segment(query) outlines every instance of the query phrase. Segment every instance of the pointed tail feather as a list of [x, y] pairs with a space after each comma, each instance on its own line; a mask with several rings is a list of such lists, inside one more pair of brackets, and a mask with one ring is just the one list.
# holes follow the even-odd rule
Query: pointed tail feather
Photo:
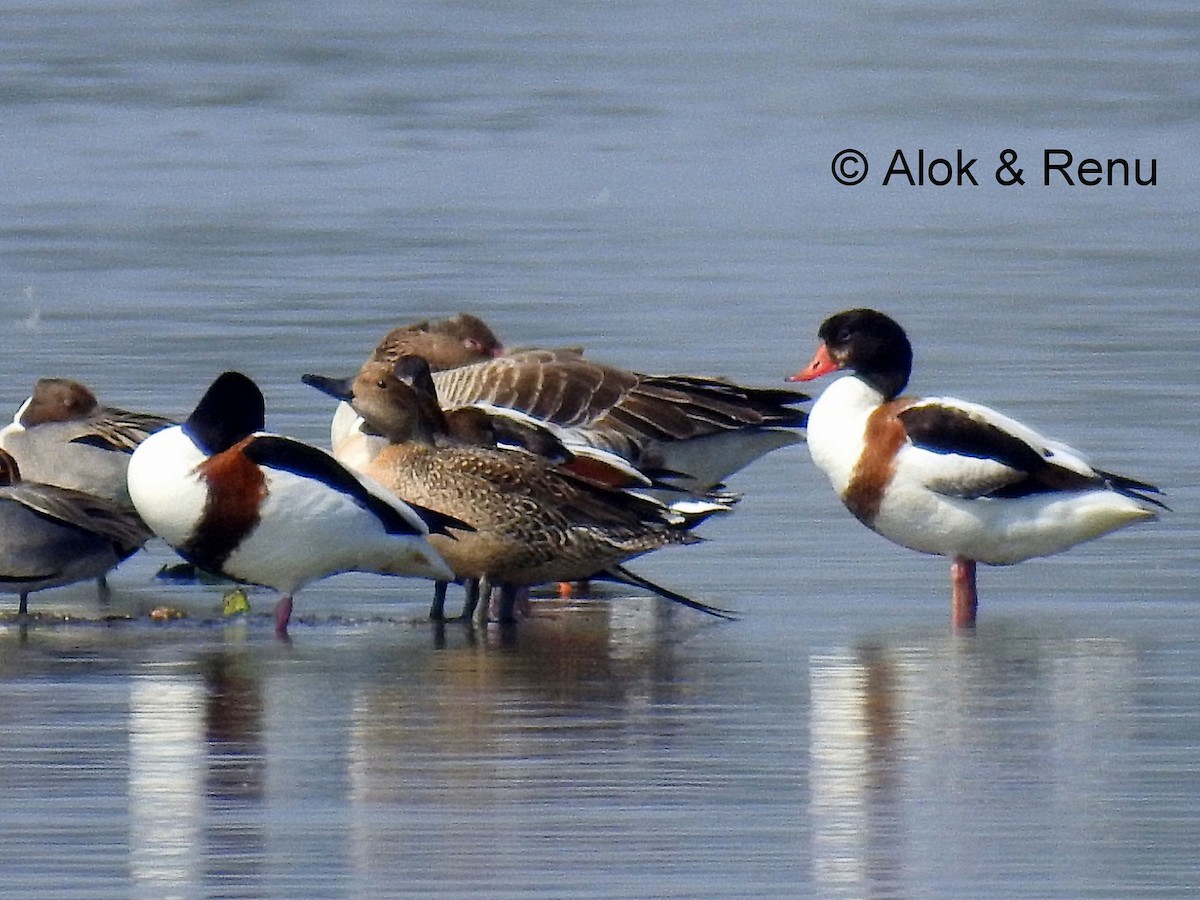
[[1149, 494], [1162, 496], [1164, 492], [1157, 486], [1140, 480], [1096, 469], [1096, 474], [1102, 478], [1109, 487], [1119, 493], [1145, 503], [1153, 505], [1170, 512], [1169, 506]]
[[661, 586], [619, 565], [613, 565], [592, 577], [641, 588], [673, 602], [686, 606], [717, 618], [728, 620], [737, 620], [737, 614], [732, 611], [705, 604]]

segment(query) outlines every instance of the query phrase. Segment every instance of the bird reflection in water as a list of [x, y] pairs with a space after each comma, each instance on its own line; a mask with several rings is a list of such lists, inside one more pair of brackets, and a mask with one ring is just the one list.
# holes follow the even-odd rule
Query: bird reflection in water
[[206, 877], [220, 879], [253, 879], [259, 876], [266, 851], [262, 808], [266, 793], [267, 769], [263, 744], [264, 706], [261, 677], [243, 653], [220, 651], [201, 658], [199, 663], [204, 686], [203, 723], [206, 752], [204, 780], [204, 795], [208, 809], [206, 817]]
[[886, 648], [866, 644], [851, 654], [813, 657], [811, 661], [810, 810], [813, 832], [813, 880], [823, 896], [883, 896], [895, 896], [900, 882], [899, 759], [900, 721], [897, 662]]
[[[515, 807], [575, 808], [599, 772], [634, 789], [638, 774], [663, 764], [660, 748], [672, 746], [695, 723], [662, 712], [685, 704], [697, 678], [687, 651], [688, 637], [715, 625], [650, 597], [560, 606], [550, 600], [512, 636], [491, 630], [471, 636], [466, 628], [447, 629], [445, 642], [426, 659], [413, 661], [411, 650], [372, 663], [379, 676], [360, 684], [353, 706], [349, 759], [350, 800], [354, 824], [355, 859], [370, 870], [399, 870], [416, 853], [451, 883], [461, 876], [461, 857], [443, 842], [458, 822], [464, 838], [486, 834], [497, 858], [521, 857], [521, 830], [488, 827]], [[402, 833], [372, 813], [383, 807], [400, 816]], [[423, 874], [436, 883], [436, 871]], [[638, 736], [655, 734], [653, 742]]]
[[[813, 844], [813, 881], [820, 896], [884, 897], [922, 895], [929, 891], [913, 890], [914, 877], [957, 883], [966, 868], [1002, 879], [1064, 813], [1074, 821], [1072, 833], [1053, 836], [1065, 849], [1060, 861], [1068, 877], [1084, 881], [1105, 870], [1107, 850], [1127, 839], [1126, 828], [1103, 801], [1125, 790], [1126, 769], [1112, 762], [1128, 752], [1138, 657], [1128, 642], [1106, 638], [1061, 638], [999, 629], [965, 641], [941, 636], [928, 642], [873, 644], [810, 658], [810, 814]], [[937, 835], [937, 854], [921, 853], [924, 837]]]
[[266, 791], [266, 768], [263, 747], [263, 706], [261, 678], [242, 651], [218, 651], [200, 656], [194, 666], [158, 667], [134, 679], [130, 699], [130, 808], [134, 846], [132, 872], [138, 883], [170, 891], [199, 877], [224, 883], [228, 878], [252, 880], [261, 876], [266, 847], [262, 822], [262, 807]]

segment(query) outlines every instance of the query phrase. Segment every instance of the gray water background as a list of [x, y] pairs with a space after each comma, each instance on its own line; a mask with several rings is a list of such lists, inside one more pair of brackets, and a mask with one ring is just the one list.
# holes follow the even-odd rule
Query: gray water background
[[[545, 600], [515, 640], [426, 624], [427, 585], [350, 574], [305, 589], [290, 646], [270, 636], [268, 593], [254, 593], [249, 621], [220, 623], [221, 586], [165, 584], [152, 576], [174, 557], [156, 545], [115, 572], [107, 611], [86, 583], [33, 597], [42, 624], [0, 630], [0, 893], [16, 897], [550, 896], [555, 897], [1188, 897], [1200, 881], [1200, 656], [1197, 456], [1200, 19], [1188, 4], [683, 3], [349, 3], [59, 2], [8, 4], [0, 12], [0, 407], [15, 410], [39, 375], [80, 377], [112, 404], [185, 415], [216, 372], [236, 366], [262, 383], [272, 429], [325, 444], [331, 406], [299, 381], [301, 372], [350, 373], [389, 326], [466, 309], [485, 316], [510, 345], [582, 343], [595, 358], [646, 371], [711, 373], [771, 386], [809, 360], [820, 320], [842, 307], [874, 304], [902, 320], [918, 348], [912, 390], [984, 401], [1086, 451], [1098, 464], [1163, 484], [1174, 511], [1162, 520], [1049, 559], [982, 571], [978, 633], [949, 634], [946, 561], [912, 554], [869, 534], [842, 509], [801, 447], [777, 452], [731, 480], [746, 497], [736, 515], [704, 526], [707, 543], [642, 559], [637, 570], [744, 616], [725, 624], [619, 592], [563, 605]], [[1081, 157], [1157, 160], [1154, 187], [1041, 185], [1041, 151], [1061, 147]], [[881, 185], [895, 149], [972, 157], [979, 187]], [[872, 171], [857, 188], [837, 185], [829, 161], [847, 146], [866, 152]], [[993, 176], [1002, 150], [1015, 149], [1027, 183], [1004, 187]], [[146, 613], [161, 605], [189, 613], [180, 623], [150, 624]]]

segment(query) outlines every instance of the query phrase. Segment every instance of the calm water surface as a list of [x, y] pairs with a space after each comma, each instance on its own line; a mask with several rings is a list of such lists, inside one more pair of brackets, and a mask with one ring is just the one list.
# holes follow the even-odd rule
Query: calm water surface
[[[108, 609], [85, 583], [34, 597], [43, 619], [26, 630], [0, 625], [0, 892], [16, 897], [495, 896], [1186, 897], [1200, 884], [1200, 647], [1196, 437], [1200, 129], [1199, 19], [1179, 4], [1024, 6], [853, 3], [829, 12], [794, 4], [356, 3], [76, 2], [12, 5], [0, 15], [0, 405], [15, 410], [39, 375], [77, 376], [114, 404], [184, 415], [217, 371], [237, 366], [263, 384], [273, 429], [324, 443], [331, 406], [299, 382], [301, 372], [349, 373], [390, 325], [467, 309], [485, 315], [509, 344], [581, 343], [594, 357], [647, 371], [707, 372], [771, 386], [809, 360], [820, 319], [848, 305], [880, 305], [905, 322], [918, 348], [913, 388], [986, 401], [1085, 449], [1100, 465], [1164, 484], [1174, 511], [1161, 521], [1046, 560], [981, 572], [982, 622], [974, 636], [948, 633], [946, 563], [890, 547], [847, 516], [798, 447], [776, 453], [732, 481], [746, 496], [736, 516], [705, 525], [706, 545], [664, 551], [635, 565], [647, 575], [744, 615], [729, 624], [612, 591], [569, 603], [545, 600], [515, 639], [426, 623], [427, 586], [350, 574], [303, 591], [290, 645], [270, 636], [268, 594], [255, 592], [247, 621], [222, 622], [220, 585], [167, 584], [153, 576], [173, 555], [156, 544], [114, 573]], [[1042, 187], [1039, 166], [1042, 148], [1157, 161], [1156, 187]], [[977, 189], [881, 185], [894, 149], [952, 155], [976, 156]], [[854, 189], [833, 182], [829, 159], [846, 146], [868, 154], [872, 176]], [[991, 177], [1003, 149], [1017, 149], [1027, 184], [1002, 188]], [[154, 625], [146, 614], [163, 605], [188, 618]]]

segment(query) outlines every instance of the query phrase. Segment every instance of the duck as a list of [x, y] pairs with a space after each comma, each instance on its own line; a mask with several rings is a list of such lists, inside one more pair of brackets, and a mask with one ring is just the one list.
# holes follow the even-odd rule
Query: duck
[[455, 576], [429, 540], [433, 532], [446, 534], [451, 523], [465, 529], [462, 522], [401, 501], [383, 487], [353, 473], [321, 449], [265, 430], [265, 400], [256, 382], [240, 372], [227, 371], [215, 379], [184, 423], [156, 432], [138, 445], [129, 463], [128, 486], [133, 505], [151, 529], [187, 560], [201, 569], [239, 581], [270, 587], [281, 595], [274, 612], [276, 632], [286, 635], [296, 593], [307, 584], [337, 573], [356, 571], [442, 580]]
[[414, 340], [419, 341], [423, 356], [434, 370], [448, 369], [484, 361], [505, 355], [504, 345], [489, 326], [481, 318], [469, 313], [459, 313], [445, 319], [423, 321], [394, 328], [378, 343], [371, 356], [372, 361], [385, 361], [394, 360], [404, 354]]
[[[497, 352], [503, 345], [483, 343], [490, 357], [449, 365], [443, 347], [453, 327], [426, 323], [424, 328], [394, 328], [376, 348], [367, 362], [393, 362], [405, 355], [421, 356], [430, 362], [440, 406], [447, 411], [473, 406], [521, 422], [533, 422], [549, 430], [579, 458], [582, 467], [598, 453], [617, 455], [641, 472], [670, 477], [676, 489], [702, 494], [723, 484], [726, 478], [769, 452], [801, 442], [806, 413], [796, 406], [812, 398], [795, 390], [747, 387], [722, 378], [688, 375], [647, 375], [592, 361], [578, 348], [534, 349]], [[363, 421], [347, 403], [336, 409], [330, 431], [333, 455], [353, 468], [363, 470], [386, 442], [363, 433]]]
[[[430, 540], [453, 570], [456, 581], [485, 582], [502, 590], [498, 622], [512, 624], [516, 602], [533, 586], [548, 582], [570, 582], [598, 576], [644, 587], [658, 588], [625, 569], [624, 562], [665, 546], [694, 544], [702, 540], [691, 531], [707, 514], [688, 516], [647, 498], [598, 484], [576, 475], [539, 455], [465, 443], [452, 437], [438, 399], [430, 367], [422, 357], [406, 355], [393, 362], [372, 361], [363, 367], [346, 399], [374, 432], [384, 437], [388, 443], [372, 460], [365, 473], [404, 500], [443, 512], [470, 525], [474, 531], [453, 536], [431, 535]], [[726, 612], [662, 588], [659, 594], [714, 615], [727, 616]], [[439, 619], [442, 610], [437, 598], [430, 615]], [[471, 618], [471, 599], [463, 617]]]
[[18, 461], [7, 451], [0, 448], [0, 590], [19, 594], [19, 617], [26, 619], [29, 593], [94, 578], [99, 579], [139, 549], [149, 537], [148, 529], [134, 513], [109, 499], [63, 487], [23, 479]]
[[[460, 444], [524, 451], [544, 458], [596, 483], [611, 487], [653, 489], [684, 497], [691, 497], [669, 483], [656, 480], [616, 453], [599, 448], [569, 448], [552, 429], [534, 419], [519, 419], [477, 406], [462, 406], [448, 411], [438, 407], [446, 437]], [[355, 376], [336, 378], [312, 374], [302, 375], [302, 382], [340, 400], [339, 411], [343, 408], [354, 418], [353, 437], [357, 439], [359, 448], [369, 448], [369, 452], [348, 451], [345, 441], [337, 445], [341, 450], [333, 455], [359, 473], [367, 471], [375, 455], [386, 446], [387, 440], [356, 413], [350, 403], [356, 382], [361, 376], [381, 367], [386, 370], [392, 363], [370, 361]], [[731, 501], [736, 495], [715, 489], [707, 493], [701, 503], [720, 497]]]
[[813, 462], [822, 470], [849, 511], [867, 527], [903, 547], [951, 559], [951, 620], [956, 629], [974, 627], [978, 610], [977, 564], [1004, 565], [1056, 554], [1135, 523], [1151, 521], [1167, 506], [1155, 497], [1163, 492], [1153, 484], [1092, 467], [1077, 451], [981, 404], [945, 397], [902, 397], [913, 367], [913, 348], [903, 328], [886, 313], [859, 307], [829, 316], [818, 329], [818, 348], [810, 364], [787, 380], [808, 382], [829, 374], [844, 372], [823, 391], [810, 410], [806, 439]]
[[168, 417], [102, 405], [90, 387], [71, 378], [47, 377], [37, 380], [30, 396], [19, 407], [12, 422], [0, 430], [0, 447], [13, 456], [27, 480], [63, 487], [102, 497], [131, 508], [126, 476], [129, 459], [136, 446], [149, 435], [177, 423]]

